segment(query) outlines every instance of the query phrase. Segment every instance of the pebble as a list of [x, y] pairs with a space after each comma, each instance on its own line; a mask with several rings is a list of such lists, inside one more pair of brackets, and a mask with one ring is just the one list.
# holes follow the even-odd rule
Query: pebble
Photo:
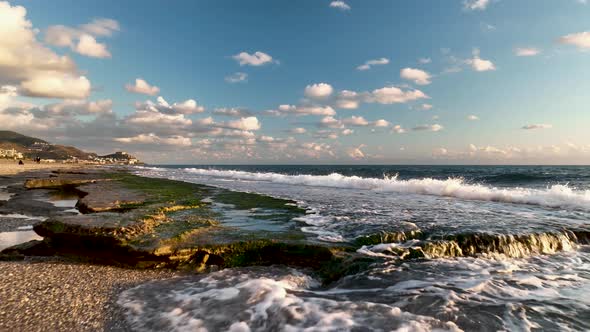
[[6, 262], [0, 261], [0, 331], [130, 331], [123, 312], [116, 302], [120, 293], [124, 290], [151, 280], [172, 278], [180, 273], [163, 270], [136, 270], [107, 266], [84, 264], [65, 261], [56, 258], [37, 261]]

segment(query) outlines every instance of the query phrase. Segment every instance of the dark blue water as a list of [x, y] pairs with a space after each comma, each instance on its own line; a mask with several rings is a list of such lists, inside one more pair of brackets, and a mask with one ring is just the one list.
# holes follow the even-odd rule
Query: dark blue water
[[590, 166], [501, 166], [427, 165], [212, 165], [154, 165], [158, 167], [179, 169], [188, 168], [194, 168], [228, 170], [238, 170], [247, 172], [262, 173], [270, 172], [291, 175], [309, 174], [314, 175], [326, 175], [337, 173], [347, 176], [357, 176], [369, 178], [378, 178], [397, 175], [403, 180], [415, 178], [432, 178], [437, 179], [462, 178], [471, 183], [487, 184], [492, 186], [509, 187], [515, 186], [530, 187], [544, 187], [556, 184], [568, 184], [573, 188], [590, 189]]

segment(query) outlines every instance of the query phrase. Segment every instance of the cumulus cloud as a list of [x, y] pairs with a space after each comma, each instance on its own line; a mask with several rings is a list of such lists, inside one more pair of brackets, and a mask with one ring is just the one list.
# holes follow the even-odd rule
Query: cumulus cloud
[[364, 117], [360, 116], [353, 116], [355, 115], [351, 116], [352, 117], [342, 119], [342, 123], [345, 125], [356, 126], [365, 126], [369, 125], [369, 123]]
[[465, 10], [474, 11], [481, 11], [485, 10], [488, 6], [490, 4], [491, 0], [463, 0], [463, 5]]
[[231, 107], [233, 108], [216, 108], [213, 112], [214, 115], [218, 115], [232, 117], [248, 117], [252, 115], [252, 113], [246, 110], [239, 108], [235, 108]]
[[393, 126], [391, 131], [398, 134], [402, 134], [407, 132], [406, 128], [405, 130], [401, 125], [396, 125], [394, 126]]
[[343, 1], [332, 1], [329, 6], [332, 8], [335, 8], [344, 11], [349, 11], [351, 8], [348, 4]]
[[490, 71], [496, 70], [494, 63], [489, 60], [485, 60], [480, 58], [480, 53], [479, 49], [474, 49], [473, 54], [473, 58], [471, 59], [466, 60], [466, 63], [472, 67], [472, 69], [479, 72]]
[[574, 45], [580, 49], [590, 49], [590, 32], [586, 31], [582, 32], [570, 34], [560, 37], [558, 40], [559, 43], [564, 44]]
[[468, 115], [467, 118], [468, 120], [473, 121], [480, 120], [478, 119], [480, 118], [475, 115]]
[[368, 101], [383, 104], [387, 104], [404, 103], [421, 99], [425, 99], [430, 98], [421, 91], [416, 89], [414, 90], [403, 90], [397, 87], [384, 87], [384, 88], [373, 90], [368, 97]]
[[43, 110], [48, 113], [55, 116], [87, 115], [96, 115], [111, 114], [113, 102], [109, 99], [104, 100], [92, 101], [72, 100], [68, 100], [58, 103], [49, 104], [43, 107]]
[[166, 145], [187, 147], [192, 145], [191, 139], [187, 137], [177, 136], [164, 137], [160, 137], [153, 133], [147, 134], [140, 134], [136, 136], [130, 137], [126, 137], [114, 138], [114, 141], [122, 143], [130, 144], [159, 145]]
[[514, 51], [515, 55], [521, 57], [526, 57], [535, 56], [541, 53], [541, 50], [537, 49], [539, 48], [529, 47], [517, 47], [519, 48], [515, 48]]
[[90, 23], [84, 24], [76, 28], [60, 25], [56, 25], [48, 27], [45, 33], [45, 41], [51, 45], [61, 47], [69, 47], [74, 51], [82, 55], [99, 58], [110, 58], [111, 54], [104, 43], [99, 43], [96, 39], [97, 36], [106, 37], [111, 36], [115, 31], [119, 31], [119, 24], [116, 20], [101, 18], [103, 19], [96, 19]]
[[263, 52], [258, 51], [254, 52], [256, 53], [250, 54], [246, 52], [242, 52], [231, 57], [238, 62], [240, 66], [246, 66], [244, 65], [255, 66], [261, 66], [275, 62], [276, 62], [273, 57]]
[[91, 88], [91, 83], [86, 77], [82, 76], [76, 77], [65, 74], [51, 73], [41, 74], [21, 83], [19, 93], [24, 95], [33, 97], [56, 98], [62, 98], [81, 99], [86, 98], [89, 96]]
[[432, 76], [427, 72], [419, 69], [409, 68], [405, 68], [400, 71], [400, 77], [404, 79], [412, 81], [416, 84], [421, 85], [427, 85], [431, 83], [431, 80]]
[[370, 60], [367, 61], [363, 64], [357, 67], [356, 69], [361, 71], [368, 70], [373, 66], [380, 65], [384, 65], [389, 64], [390, 60], [387, 58], [382, 57], [382, 58]]
[[432, 59], [430, 58], [419, 58], [418, 61], [418, 63], [423, 64], [428, 64], [432, 62]]
[[144, 94], [153, 96], [158, 94], [160, 91], [159, 87], [151, 85], [148, 82], [141, 78], [136, 78], [135, 80], [135, 84], [126, 84], [125, 88], [126, 88], [127, 91], [140, 94]]
[[225, 77], [225, 81], [229, 83], [236, 83], [243, 82], [247, 81], [248, 75], [247, 73], [241, 72], [237, 72]]
[[158, 112], [169, 115], [201, 113], [205, 111], [204, 107], [197, 104], [195, 100], [191, 99], [181, 102], [176, 102], [170, 105], [163, 97], [159, 96], [155, 103], [149, 100], [145, 102], [141, 103], [136, 103], [136, 109], [139, 111], [145, 111]]
[[329, 106], [297, 106], [293, 105], [283, 104], [284, 105], [279, 105], [278, 109], [266, 111], [265, 113], [270, 115], [281, 116], [293, 115], [298, 116], [316, 115], [323, 116], [332, 116], [336, 114], [335, 110]]
[[361, 96], [355, 91], [344, 90], [339, 92], [336, 98], [335, 105], [337, 108], [344, 109], [357, 109], [361, 100]]
[[544, 129], [548, 129], [552, 128], [552, 125], [550, 124], [531, 124], [521, 127], [521, 129], [527, 130]]
[[304, 95], [307, 97], [313, 99], [321, 99], [329, 97], [333, 92], [333, 88], [330, 84], [324, 83], [319, 83], [315, 84], [305, 86]]
[[245, 131], [255, 131], [260, 129], [261, 125], [258, 119], [253, 116], [242, 118], [236, 120], [219, 123], [218, 126], [220, 127]]
[[306, 129], [301, 127], [296, 127], [298, 128], [294, 128], [290, 129], [290, 133], [295, 134], [304, 134], [308, 131]]
[[380, 119], [373, 122], [373, 126], [376, 127], [388, 127], [392, 124], [386, 120], [382, 119]]
[[361, 159], [365, 158], [365, 154], [361, 149], [367, 146], [363, 144], [360, 145], [349, 149], [348, 152], [348, 156], [353, 159]]
[[7, 2], [0, 2], [0, 86], [7, 85], [16, 86], [19, 94], [35, 97], [85, 99], [90, 94], [91, 86], [90, 81], [85, 77], [80, 75], [73, 60], [67, 56], [60, 56], [39, 42], [36, 38], [36, 31], [30, 21], [26, 17], [26, 8], [19, 6], [12, 6]]
[[429, 125], [430, 124], [426, 124], [424, 125], [420, 125], [413, 128], [411, 129], [414, 131], [429, 131], [436, 132], [440, 131], [445, 128], [441, 125], [437, 124], [433, 124]]

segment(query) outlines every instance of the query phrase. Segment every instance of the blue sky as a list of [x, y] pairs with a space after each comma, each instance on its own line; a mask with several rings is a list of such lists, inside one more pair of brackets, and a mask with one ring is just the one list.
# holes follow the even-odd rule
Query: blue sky
[[[590, 140], [588, 102], [590, 62], [589, 4], [579, 0], [335, 1], [215, 1], [102, 1], [77, 3], [69, 1], [22, 1], [0, 2], [0, 14], [6, 23], [0, 25], [6, 56], [0, 55], [0, 120], [10, 129], [104, 153], [118, 148], [131, 152], [150, 162], [191, 163], [530, 163], [590, 163]], [[46, 60], [54, 58], [67, 63], [47, 71]], [[134, 85], [141, 78], [148, 86]]]

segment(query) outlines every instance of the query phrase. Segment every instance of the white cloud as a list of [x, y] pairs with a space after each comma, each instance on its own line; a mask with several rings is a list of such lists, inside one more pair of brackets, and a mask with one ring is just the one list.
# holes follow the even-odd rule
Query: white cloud
[[521, 129], [527, 130], [544, 129], [548, 129], [552, 128], [552, 125], [550, 124], [531, 124], [521, 127]]
[[374, 127], [388, 127], [392, 124], [391, 123], [383, 119], [376, 120], [373, 124]]
[[372, 67], [370, 66], [380, 65], [384, 65], [389, 64], [390, 60], [387, 58], [382, 57], [382, 58], [370, 60], [366, 61], [363, 65], [358, 66], [356, 69], [361, 71], [368, 70]]
[[349, 11], [351, 8], [348, 4], [343, 1], [332, 1], [329, 6], [332, 8], [336, 8], [345, 11]]
[[253, 116], [249, 117], [241, 118], [237, 120], [220, 123], [219, 126], [221, 127], [246, 131], [255, 131], [260, 129], [261, 125], [259, 121], [256, 117]]
[[421, 85], [427, 85], [431, 83], [431, 80], [432, 76], [427, 72], [419, 69], [409, 68], [405, 68], [400, 71], [400, 77], [404, 79], [412, 81], [416, 84]]
[[296, 128], [293, 128], [289, 131], [293, 134], [304, 134], [308, 131], [304, 128], [300, 127]]
[[85, 35], [80, 36], [78, 44], [75, 46], [74, 50], [79, 54], [91, 57], [104, 58], [110, 58], [111, 56], [110, 52], [107, 49], [105, 44], [99, 43], [96, 40], [93, 36], [84, 34]]
[[342, 90], [338, 95], [335, 102], [335, 106], [338, 108], [343, 109], [357, 109], [359, 106], [360, 101], [360, 97], [358, 93], [353, 91], [346, 90]]
[[494, 63], [488, 60], [481, 59], [480, 57], [480, 53], [479, 49], [474, 49], [473, 54], [473, 58], [471, 59], [466, 60], [465, 62], [471, 66], [473, 70], [480, 72], [487, 71], [491, 71], [496, 70]]
[[566, 44], [573, 45], [581, 49], [590, 49], [590, 32], [586, 31], [584, 32], [570, 34], [563, 36], [558, 39], [558, 42], [562, 44]]
[[118, 31], [120, 29], [117, 21], [110, 19], [100, 18], [102, 19], [96, 19], [90, 23], [79, 26], [78, 28], [74, 28], [61, 25], [56, 25], [48, 27], [45, 33], [45, 41], [51, 45], [61, 47], [69, 47], [74, 51], [85, 56], [101, 58], [109, 58], [111, 55], [105, 44], [97, 42], [95, 37], [99, 36], [103, 37], [107, 37], [112, 35], [114, 31]]
[[333, 92], [333, 88], [330, 84], [324, 83], [319, 83], [315, 84], [305, 86], [304, 94], [306, 97], [314, 99], [321, 99], [329, 97]]
[[420, 125], [413, 128], [411, 129], [414, 131], [430, 131], [435, 132], [440, 131], [445, 128], [441, 125], [437, 124], [433, 124], [431, 125]]
[[467, 119], [471, 121], [475, 121], [480, 120], [478, 119], [480, 118], [475, 115], [469, 115], [468, 114]]
[[362, 159], [366, 157], [364, 152], [361, 149], [367, 146], [366, 145], [362, 144], [357, 147], [350, 148], [348, 151], [348, 156], [353, 159]]
[[514, 52], [516, 56], [523, 57], [535, 56], [541, 53], [541, 50], [538, 49], [533, 47], [520, 47], [514, 49]]
[[185, 147], [193, 145], [190, 138], [176, 135], [162, 138], [153, 133], [147, 134], [140, 134], [136, 136], [130, 137], [126, 137], [114, 138], [114, 141], [127, 144], [162, 145], [181, 146]]
[[391, 131], [396, 133], [398, 134], [402, 134], [407, 132], [406, 128], [405, 130], [401, 125], [397, 125], [393, 126]]
[[417, 109], [419, 110], [426, 111], [431, 110], [433, 107], [433, 105], [426, 103], [422, 103], [424, 104], [419, 105]]
[[432, 62], [432, 59], [430, 58], [419, 58], [418, 61], [420, 64], [428, 64]]
[[336, 128], [342, 128], [344, 127], [343, 122], [337, 119], [332, 116], [327, 116], [323, 118], [322, 118], [319, 123], [321, 127]]
[[440, 147], [441, 148], [437, 148], [433, 149], [432, 154], [432, 155], [436, 157], [441, 156], [445, 156], [449, 154], [449, 152], [446, 148]]
[[170, 115], [202, 113], [205, 110], [203, 106], [198, 105], [196, 101], [192, 99], [187, 100], [182, 102], [176, 102], [171, 105], [162, 97], [160, 95], [156, 100], [156, 104], [149, 100], [143, 103], [136, 103], [136, 109], [139, 111], [143, 111], [158, 112]]
[[225, 81], [229, 83], [236, 83], [243, 82], [247, 81], [248, 75], [247, 73], [241, 72], [236, 72], [229, 76], [225, 77]]
[[31, 22], [26, 19], [26, 8], [19, 6], [12, 6], [7, 2], [0, 2], [0, 86], [5, 85], [16, 86], [19, 94], [35, 97], [58, 98], [71, 98], [82, 99], [87, 97], [90, 93], [91, 85], [87, 78], [79, 74], [75, 64], [70, 57], [58, 55], [36, 40], [36, 32]]
[[354, 130], [348, 128], [341, 130], [341, 135], [346, 136], [348, 136], [354, 133]]
[[218, 108], [214, 110], [213, 114], [217, 115], [233, 117], [247, 117], [252, 115], [249, 111], [239, 108], [235, 108], [231, 107], [233, 108]]
[[135, 84], [127, 84], [125, 87], [127, 91], [140, 94], [144, 94], [153, 96], [158, 94], [160, 91], [159, 87], [150, 85], [148, 82], [141, 78], [136, 78], [135, 80]]
[[[192, 99], [187, 100], [179, 103], [175, 103], [170, 106], [174, 110], [178, 113], [185, 114], [191, 114], [204, 112], [204, 107], [198, 105], [196, 101]], [[158, 97], [161, 98], [163, 97]]]
[[88, 97], [91, 87], [90, 81], [85, 76], [74, 77], [67, 74], [63, 75], [56, 73], [48, 73], [39, 75], [21, 83], [19, 91], [21, 94], [34, 97], [57, 98], [61, 98], [82, 99]]
[[351, 117], [343, 119], [342, 122], [344, 125], [357, 126], [367, 126], [369, 123], [364, 117], [360, 116], [353, 116], [355, 115], [351, 116]]
[[118, 22], [112, 19], [104, 18], [98, 18], [87, 24], [81, 25], [81, 29], [93, 35], [98, 36], [111, 36], [115, 31], [119, 31], [120, 29]]
[[430, 98], [420, 90], [407, 90], [405, 91], [397, 87], [384, 87], [384, 88], [373, 90], [369, 97], [368, 96], [368, 101], [384, 104], [407, 103], [405, 102], [414, 101], [420, 99], [425, 99]]
[[266, 111], [267, 114], [279, 116], [293, 115], [298, 116], [316, 115], [323, 116], [332, 116], [336, 114], [335, 110], [329, 106], [299, 106], [283, 104], [279, 106], [277, 110]]
[[472, 11], [476, 10], [482, 11], [487, 8], [491, 1], [489, 0], [465, 0], [463, 1], [464, 9]]
[[242, 52], [232, 57], [235, 60], [242, 66], [248, 65], [253, 66], [260, 66], [276, 62], [271, 56], [263, 52], [257, 51], [252, 54], [246, 52]]
[[48, 104], [43, 107], [43, 111], [54, 116], [88, 115], [92, 115], [111, 114], [113, 102], [109, 99], [105, 100], [92, 101], [74, 100], [66, 100], [60, 103]]

